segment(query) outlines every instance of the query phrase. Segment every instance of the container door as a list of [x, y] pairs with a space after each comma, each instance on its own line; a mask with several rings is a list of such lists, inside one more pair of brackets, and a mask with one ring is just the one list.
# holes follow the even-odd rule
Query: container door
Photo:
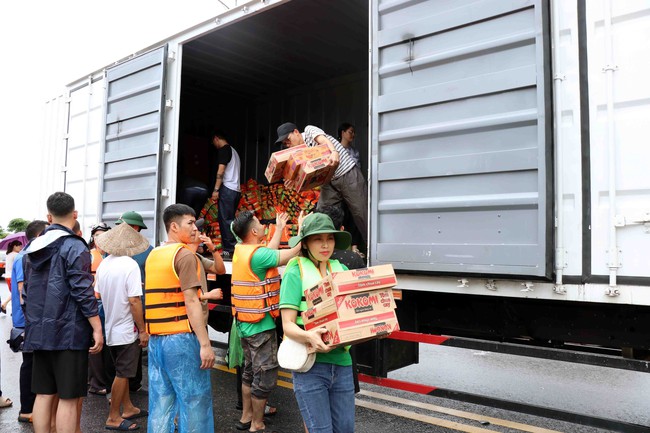
[[450, 0], [446, 1], [372, 1], [371, 232], [371, 264], [392, 263], [397, 270], [410, 271], [549, 276], [551, 271], [552, 152], [550, 107], [549, 34], [547, 3], [542, 1]]
[[162, 124], [164, 112], [164, 91], [166, 46], [134, 58], [107, 70], [106, 85], [106, 108], [101, 193], [101, 216], [104, 221], [112, 223], [125, 211], [135, 211], [141, 214], [148, 229], [142, 232], [153, 243], [158, 213], [160, 182], [160, 160], [162, 141]]

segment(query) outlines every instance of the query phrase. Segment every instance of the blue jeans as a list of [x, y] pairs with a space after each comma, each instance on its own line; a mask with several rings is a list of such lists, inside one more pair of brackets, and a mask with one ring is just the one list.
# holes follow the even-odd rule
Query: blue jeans
[[214, 426], [210, 374], [210, 370], [200, 370], [200, 345], [194, 333], [183, 333], [163, 336], [154, 335], [150, 337], [148, 349], [149, 364], [148, 368], [149, 386], [149, 408], [148, 433], [174, 433], [174, 416], [179, 413], [178, 433], [197, 433], [214, 432]]
[[316, 362], [312, 368], [306, 373], [299, 373], [293, 372], [293, 382], [294, 392], [303, 418], [310, 433], [354, 433], [355, 405], [353, 372], [351, 365], [346, 367], [330, 364]]
[[230, 229], [230, 225], [235, 217], [235, 213], [238, 207], [241, 196], [241, 192], [231, 190], [223, 185], [219, 188], [218, 211], [218, 221], [219, 223], [223, 250], [228, 252], [233, 253], [236, 242], [235, 238]]

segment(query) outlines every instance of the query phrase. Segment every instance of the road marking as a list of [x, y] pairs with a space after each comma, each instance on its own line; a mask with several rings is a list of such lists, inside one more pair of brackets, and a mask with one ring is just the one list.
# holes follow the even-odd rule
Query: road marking
[[425, 423], [455, 430], [468, 433], [495, 433], [494, 430], [490, 430], [478, 427], [471, 426], [430, 416], [395, 408], [393, 407], [356, 399], [355, 404], [358, 406], [390, 414], [409, 419], [411, 419]]
[[365, 390], [361, 390], [359, 394], [370, 397], [393, 402], [441, 413], [461, 418], [471, 419], [477, 421], [487, 421], [492, 424], [531, 433], [561, 433], [556, 431], [515, 422], [484, 416], [473, 413], [444, 407], [421, 402], [414, 401], [398, 397]]

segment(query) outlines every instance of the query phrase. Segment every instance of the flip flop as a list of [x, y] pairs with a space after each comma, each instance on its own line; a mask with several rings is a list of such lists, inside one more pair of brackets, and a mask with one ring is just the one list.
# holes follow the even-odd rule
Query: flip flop
[[147, 410], [141, 408], [139, 413], [126, 417], [122, 417], [126, 420], [130, 420], [146, 417], [149, 415]]
[[248, 423], [243, 423], [240, 421], [239, 421], [235, 424], [235, 428], [240, 431], [249, 430], [251, 425], [251, 421], [247, 422]]
[[18, 418], [18, 422], [27, 423], [33, 423], [32, 418], [30, 415], [29, 417], [27, 416], [19, 415]]
[[266, 404], [265, 409], [264, 416], [269, 417], [275, 416], [277, 413], [277, 409], [276, 407], [269, 404]]
[[[141, 427], [140, 426], [133, 422], [126, 419], [123, 419], [119, 426], [115, 426], [105, 425], [105, 429], [109, 430], [124, 431], [132, 431], [137, 430]], [[135, 426], [134, 429], [130, 427]]]
[[1, 397], [0, 395], [0, 408], [4, 408], [11, 407], [13, 403], [11, 399], [5, 397]]

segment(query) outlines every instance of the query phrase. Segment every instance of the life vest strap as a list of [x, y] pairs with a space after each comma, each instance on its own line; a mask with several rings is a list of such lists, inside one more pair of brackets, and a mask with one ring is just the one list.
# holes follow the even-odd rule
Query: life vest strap
[[185, 306], [185, 302], [174, 302], [170, 303], [165, 303], [149, 305], [146, 306], [147, 309], [165, 308], [174, 307], [183, 307]]
[[280, 309], [278, 304], [275, 304], [261, 309], [248, 308], [242, 307], [234, 307], [236, 312], [241, 313], [264, 313]]
[[181, 291], [180, 287], [176, 288], [163, 288], [145, 289], [146, 294], [147, 293], [177, 293]]
[[148, 323], [157, 323], [176, 322], [189, 319], [187, 315], [183, 315], [181, 316], [175, 316], [164, 318], [157, 319], [145, 318], [145, 322]]
[[235, 299], [242, 300], [254, 300], [265, 299], [276, 296], [279, 296], [280, 291], [278, 290], [274, 290], [276, 291], [271, 291], [266, 293], [255, 295], [247, 295], [236, 294], [234, 293], [230, 295]]
[[281, 281], [281, 277], [279, 276], [280, 275], [273, 277], [260, 281], [232, 281], [232, 285], [252, 287], [262, 286], [273, 283]]

